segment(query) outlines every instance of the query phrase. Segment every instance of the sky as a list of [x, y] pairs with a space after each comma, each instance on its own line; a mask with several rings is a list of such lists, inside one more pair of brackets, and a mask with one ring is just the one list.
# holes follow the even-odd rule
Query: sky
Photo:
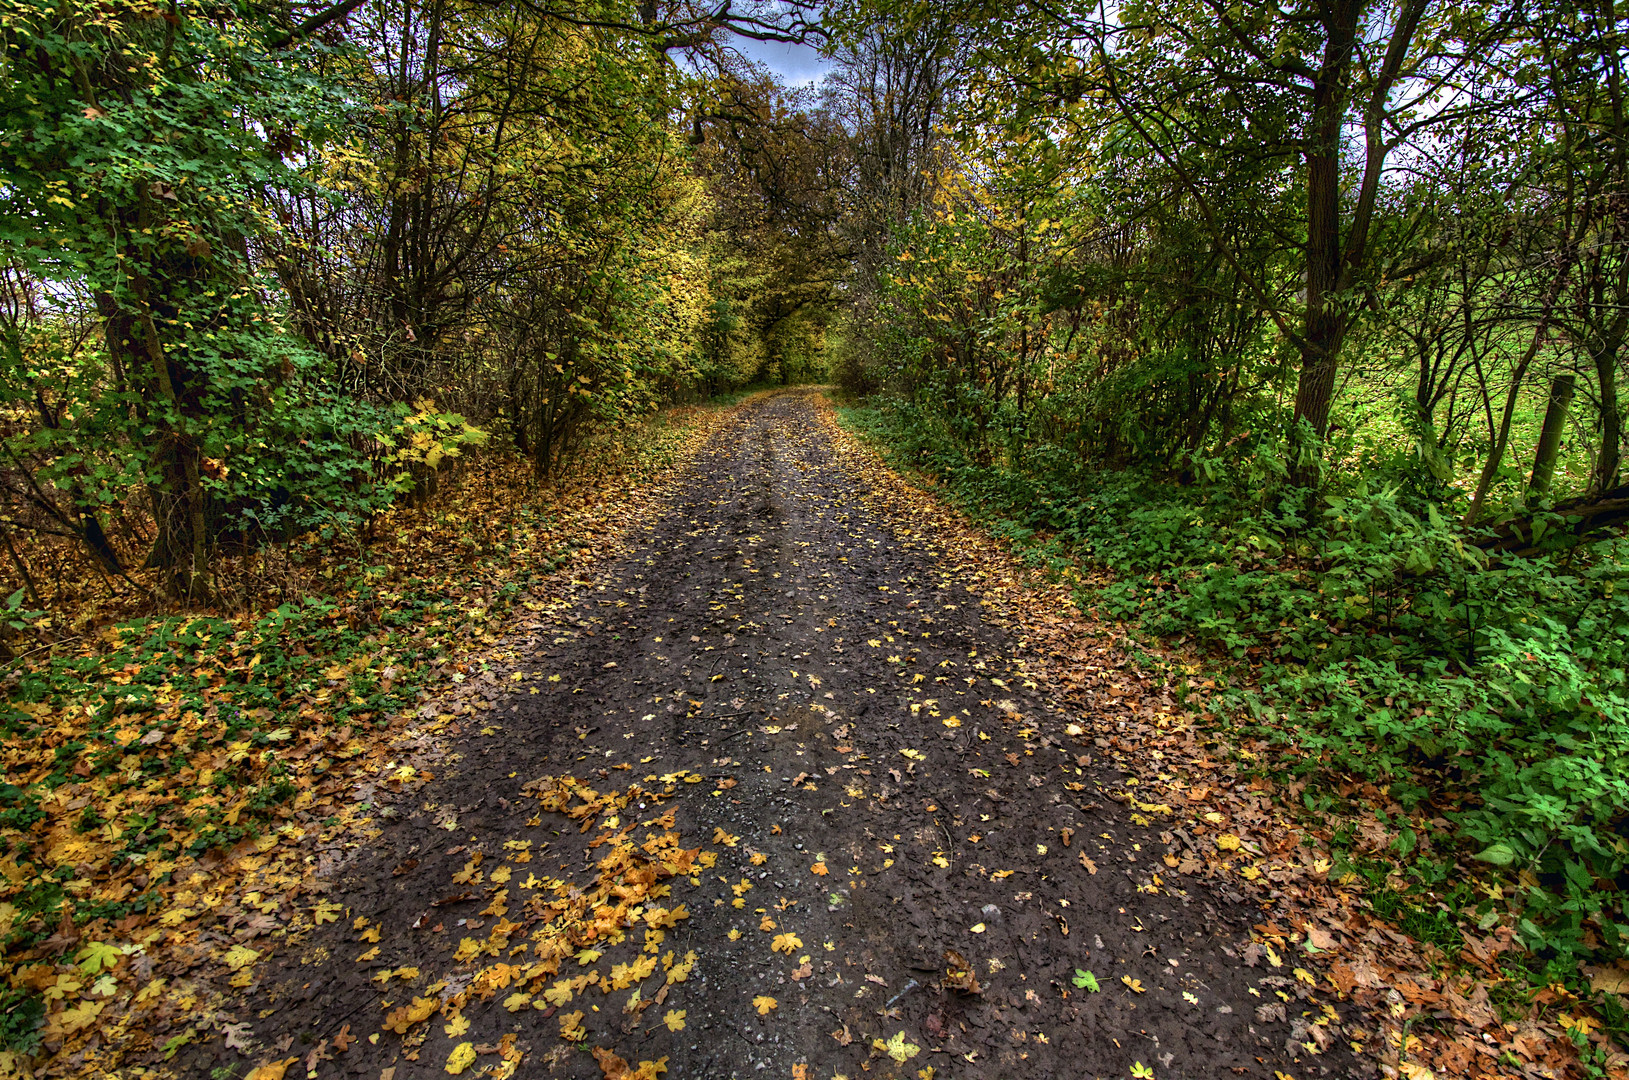
[[747, 57], [768, 67], [789, 87], [808, 87], [820, 81], [826, 69], [826, 63], [814, 48], [806, 45], [760, 42], [737, 36], [732, 43], [737, 50]]

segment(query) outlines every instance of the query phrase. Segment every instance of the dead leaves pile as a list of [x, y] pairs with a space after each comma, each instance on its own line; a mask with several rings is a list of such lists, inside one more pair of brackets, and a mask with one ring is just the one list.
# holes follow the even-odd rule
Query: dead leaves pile
[[[715, 866], [718, 853], [681, 845], [674, 808], [640, 820], [629, 809], [656, 808], [677, 789], [647, 790], [639, 786], [601, 792], [574, 776], [545, 776], [526, 784], [523, 791], [538, 800], [539, 813], [527, 822], [538, 834], [505, 839], [491, 860], [478, 848], [452, 877], [449, 903], [484, 902], [479, 918], [463, 921], [485, 933], [465, 933], [441, 960], [446, 968], [437, 976], [385, 968], [375, 975], [385, 1000], [403, 999], [383, 1015], [382, 1031], [399, 1039], [403, 1059], [414, 1062], [438, 1027], [452, 1041], [470, 1030], [465, 1007], [497, 998], [510, 1015], [536, 1011], [557, 1021], [560, 1039], [573, 1044], [616, 1037], [599, 1025], [605, 1017], [619, 1016], [622, 1034], [638, 1026], [646, 1009], [665, 1004], [674, 986], [687, 982], [699, 957], [666, 945], [666, 934], [690, 916], [685, 904], [671, 902], [672, 882]], [[589, 882], [537, 873], [543, 858], [552, 857], [543, 814], [560, 815], [578, 824], [580, 834], [592, 833], [585, 852], [600, 851]], [[482, 1071], [500, 1080], [514, 1075], [524, 1057], [516, 1030], [494, 1044], [455, 1042], [443, 1068], [459, 1076], [483, 1054], [497, 1054], [499, 1060]], [[592, 1051], [607, 1078], [649, 1080], [666, 1071], [665, 1058], [632, 1066], [608, 1049]], [[360, 947], [380, 936], [366, 915], [356, 917]], [[603, 1013], [593, 1002], [631, 989], [617, 1010]], [[684, 1028], [683, 1010], [669, 1010], [661, 1022], [674, 1031]], [[390, 989], [392, 976], [414, 989]], [[377, 948], [359, 959], [376, 960]]]

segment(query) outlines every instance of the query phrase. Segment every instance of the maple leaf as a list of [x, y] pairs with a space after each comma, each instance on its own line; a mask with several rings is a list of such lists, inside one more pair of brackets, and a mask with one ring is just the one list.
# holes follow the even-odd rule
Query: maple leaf
[[[676, 964], [669, 970], [667, 978], [668, 984], [679, 983], [686, 981], [693, 968], [696, 961], [697, 955], [694, 951], [688, 951], [684, 960]], [[739, 938], [739, 931], [731, 931]]]
[[104, 942], [93, 942], [80, 949], [75, 955], [76, 962], [81, 969], [93, 975], [116, 966], [124, 954], [118, 947]]
[[448, 1074], [457, 1075], [462, 1074], [466, 1068], [476, 1060], [477, 1054], [472, 1042], [464, 1042], [457, 1045], [450, 1054], [445, 1066], [445, 1070]]
[[776, 935], [771, 944], [772, 952], [784, 952], [789, 954], [803, 945], [802, 940], [793, 933], [788, 932]]
[[258, 951], [251, 949], [244, 945], [240, 944], [234, 946], [223, 955], [222, 960], [232, 971], [238, 971], [255, 962], [261, 955]]
[[686, 1010], [668, 1010], [663, 1019], [664, 1023], [671, 1032], [677, 1032], [684, 1029]]
[[64, 1033], [71, 1034], [91, 1025], [105, 1006], [106, 1002], [95, 1002], [85, 1001], [56, 1015], [53, 1019], [53, 1024]]
[[778, 1001], [773, 997], [765, 995], [759, 995], [752, 1000], [753, 1007], [758, 1011], [759, 1015], [764, 1016], [778, 1007]]
[[319, 900], [313, 911], [314, 922], [318, 925], [328, 922], [337, 922], [342, 909], [341, 905], [325, 900]]
[[601, 1069], [604, 1080], [628, 1080], [629, 1074], [627, 1061], [612, 1051], [601, 1047], [594, 1047], [592, 1051], [592, 1056]]
[[254, 1069], [246, 1076], [244, 1080], [284, 1080], [288, 1067], [297, 1063], [299, 1059], [295, 1056], [286, 1059], [264, 1064]]
[[426, 1019], [436, 1011], [439, 1003], [435, 997], [421, 998], [415, 997], [410, 1004], [399, 1006], [388, 1014], [384, 1025], [385, 1029], [404, 1035], [410, 1026]]
[[520, 991], [508, 996], [503, 1003], [503, 1007], [511, 1013], [516, 1013], [531, 1004], [531, 994]]
[[765, 914], [760, 921], [759, 928], [761, 931], [768, 932], [775, 930], [778, 926], [775, 922], [769, 915]]
[[901, 1031], [894, 1036], [885, 1041], [881, 1039], [874, 1039], [872, 1044], [874, 1049], [882, 1050], [898, 1064], [902, 1064], [914, 1057], [920, 1052], [920, 1046], [907, 1041], [905, 1033]]
[[578, 1042], [586, 1038], [586, 1031], [580, 1026], [585, 1014], [582, 1010], [575, 1010], [569, 1013], [561, 1014], [557, 1017], [561, 1028], [561, 1037], [567, 1041]]
[[739, 840], [739, 836], [728, 833], [721, 827], [716, 827], [714, 836], [712, 842], [724, 845], [730, 847], [736, 846]]
[[1140, 981], [1129, 976], [1122, 976], [1121, 980], [1132, 992], [1140, 994], [1146, 992]]
[[1215, 841], [1217, 847], [1229, 851], [1238, 850], [1241, 846], [1241, 841], [1239, 837], [1229, 834], [1224, 834], [1217, 837]]

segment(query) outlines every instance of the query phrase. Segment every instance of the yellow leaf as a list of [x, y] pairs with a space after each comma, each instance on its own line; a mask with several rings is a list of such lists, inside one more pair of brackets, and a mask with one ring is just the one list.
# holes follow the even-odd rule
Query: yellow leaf
[[1241, 841], [1237, 836], [1230, 834], [1224, 834], [1217, 837], [1215, 842], [1217, 847], [1229, 851], [1238, 850], [1241, 846]]
[[231, 970], [237, 971], [251, 964], [260, 957], [260, 953], [243, 945], [239, 944], [228, 950], [222, 959]]
[[67, 1009], [52, 1018], [54, 1023], [65, 1033], [72, 1033], [90, 1026], [105, 1006], [106, 1002], [92, 1002], [86, 1001], [72, 1008]]
[[829, 872], [828, 868], [824, 862], [816, 862], [810, 868], [811, 872], [817, 876], [827, 876]]
[[295, 1064], [299, 1059], [294, 1056], [280, 1061], [272, 1062], [259, 1066], [248, 1074], [245, 1080], [284, 1080], [285, 1074], [289, 1066]]
[[510, 995], [504, 1000], [503, 1005], [506, 1010], [512, 1013], [517, 1012], [531, 1004], [531, 994], [524, 992], [517, 992]]
[[914, 1057], [920, 1052], [920, 1046], [910, 1043], [906, 1039], [905, 1033], [901, 1031], [886, 1041], [879, 1039], [874, 1039], [872, 1045], [874, 1049], [882, 1050], [897, 1063], [902, 1064]]
[[1141, 994], [1145, 992], [1145, 988], [1141, 985], [1140, 980], [1134, 979], [1128, 976], [1122, 976], [1121, 981], [1130, 989], [1135, 993]]
[[733, 941], [739, 940], [742, 935], [739, 929], [732, 928], [727, 935], [728, 940]]
[[562, 1014], [557, 1017], [561, 1027], [561, 1037], [566, 1040], [575, 1042], [580, 1041], [586, 1037], [586, 1031], [580, 1026], [585, 1013], [581, 1010], [575, 1010], [569, 1013]]
[[[693, 969], [698, 955], [692, 950], [687, 952], [685, 959], [681, 962], [673, 965], [668, 973], [667, 980], [668, 984], [680, 983], [685, 982]], [[731, 930], [738, 939], [740, 932]]]
[[326, 923], [337, 922], [342, 909], [341, 905], [325, 900], [319, 900], [313, 911], [314, 922], [319, 925]]
[[775, 998], [764, 995], [759, 995], [753, 999], [752, 1004], [761, 1016], [766, 1015], [778, 1007], [778, 1002]]
[[435, 1012], [439, 1003], [435, 997], [414, 998], [410, 1004], [401, 1006], [391, 1011], [387, 1016], [384, 1025], [386, 1029], [404, 1035], [408, 1028], [417, 1023], [426, 1019]]
[[803, 942], [795, 934], [788, 932], [774, 936], [771, 947], [772, 952], [784, 952], [790, 955], [795, 949], [802, 948]]
[[664, 1023], [671, 1032], [677, 1032], [681, 1030], [685, 1027], [685, 1022], [686, 1010], [668, 1010], [664, 1017]]
[[450, 1038], [456, 1038], [469, 1030], [471, 1021], [460, 1012], [452, 1017], [444, 1027], [444, 1033]]
[[453, 1075], [459, 1075], [476, 1060], [477, 1055], [472, 1042], [464, 1042], [457, 1045], [450, 1054], [445, 1067], [446, 1072]]

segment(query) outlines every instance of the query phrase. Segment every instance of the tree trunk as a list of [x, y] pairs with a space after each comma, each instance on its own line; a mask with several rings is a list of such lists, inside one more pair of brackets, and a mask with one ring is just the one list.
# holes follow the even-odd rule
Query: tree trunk
[[1621, 463], [1621, 449], [1623, 436], [1621, 411], [1617, 388], [1617, 370], [1621, 341], [1604, 344], [1593, 352], [1600, 395], [1600, 407], [1602, 434], [1600, 448], [1590, 486], [1591, 491], [1598, 493], [1606, 492], [1617, 486]]
[[1569, 409], [1575, 391], [1576, 377], [1570, 373], [1554, 377], [1528, 488], [1529, 500], [1542, 499], [1546, 494], [1551, 484]]
[[[1306, 145], [1307, 195], [1306, 295], [1300, 370], [1294, 404], [1294, 419], [1297, 429], [1291, 440], [1290, 480], [1297, 486], [1316, 487], [1319, 481], [1320, 444], [1327, 433], [1340, 350], [1348, 324], [1341, 295], [1343, 260], [1341, 237], [1341, 136], [1349, 98], [1349, 80], [1360, 0], [1333, 4], [1327, 17], [1328, 41], [1313, 93], [1313, 106]], [[1303, 444], [1303, 423], [1315, 440], [1315, 445]]]

